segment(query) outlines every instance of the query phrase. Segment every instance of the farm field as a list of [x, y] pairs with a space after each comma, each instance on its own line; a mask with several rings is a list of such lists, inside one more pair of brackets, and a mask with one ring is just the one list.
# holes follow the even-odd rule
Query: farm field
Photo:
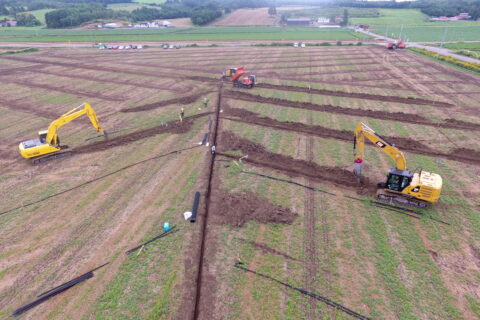
[[300, 27], [292, 27], [286, 28], [261, 26], [263, 27], [223, 27], [189, 28], [145, 29], [125, 29], [103, 30], [72, 30], [36, 29], [0, 30], [0, 42], [96, 42], [119, 41], [207, 41], [262, 40], [348, 40], [368, 38], [368, 36], [348, 30], [320, 30], [316, 28]]
[[401, 37], [410, 41], [470, 41], [480, 40], [480, 22], [476, 21], [461, 21], [439, 22], [427, 22], [428, 17], [418, 10], [408, 9], [379, 9], [379, 17], [357, 18], [351, 18], [351, 24], [356, 25], [363, 24], [370, 25], [372, 32], [389, 37]]
[[[0, 247], [0, 318], [7, 318], [16, 309], [34, 300], [39, 294], [109, 261], [91, 278], [24, 313], [24, 319], [363, 319], [470, 319], [480, 318], [480, 187], [480, 115], [479, 110], [480, 78], [426, 59], [406, 51], [390, 51], [374, 46], [348, 47], [295, 47], [183, 48], [179, 50], [152, 49], [133, 51], [82, 49], [49, 49], [34, 53], [0, 56], [3, 89], [0, 93], [0, 136], [3, 142], [0, 148]], [[373, 206], [374, 188], [393, 163], [380, 150], [367, 145], [364, 177], [360, 184], [353, 178], [352, 132], [359, 121], [365, 122], [404, 151], [409, 169], [421, 168], [443, 176], [442, 200], [419, 215], [387, 210]], [[103, 127], [109, 132], [109, 141], [99, 137], [83, 117], [60, 128], [60, 139], [75, 153], [71, 157], [34, 167], [18, 155], [18, 142], [31, 139], [55, 118], [86, 101], [93, 106]], [[219, 81], [222, 70], [243, 65], [258, 77], [258, 85], [252, 89], [234, 89], [230, 83]], [[166, 220], [179, 231], [146, 246], [142, 251], [126, 256], [125, 251], [161, 233]], [[201, 193], [198, 222], [184, 221], [183, 212], [191, 210], [195, 191]], [[186, 119], [179, 124], [178, 111], [184, 106]], [[198, 144], [206, 135], [209, 146]]]

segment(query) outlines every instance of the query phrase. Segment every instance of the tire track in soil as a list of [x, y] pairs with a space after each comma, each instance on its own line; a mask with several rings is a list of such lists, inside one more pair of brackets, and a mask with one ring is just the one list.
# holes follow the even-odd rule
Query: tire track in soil
[[114, 101], [119, 102], [123, 101], [128, 100], [128, 98], [116, 95], [114, 96], [106, 96], [101, 93], [79, 90], [71, 89], [64, 87], [53, 86], [53, 85], [35, 83], [31, 81], [18, 79], [16, 80], [9, 77], [0, 77], [0, 79], [5, 79], [3, 83], [10, 83], [31, 88], [37, 88], [51, 91], [55, 91], [63, 93], [71, 94], [76, 96], [80, 96], [100, 99], [108, 101]]
[[[190, 71], [200, 72], [205, 73], [211, 73], [213, 69], [205, 68], [200, 68], [188, 66], [176, 66], [161, 64], [155, 64], [141, 63], [137, 62], [133, 63], [124, 62], [121, 64], [137, 67], [151, 67], [167, 69]], [[410, 89], [401, 88], [397, 85], [375, 85], [364, 83], [352, 83], [348, 81], [329, 80], [315, 79], [311, 79], [311, 82], [317, 83], [330, 84], [334, 84], [352, 86], [372, 88], [379, 88], [397, 90], [406, 90], [410, 91]], [[296, 77], [275, 73], [263, 74], [259, 73], [258, 76], [266, 78], [271, 78], [273, 77], [277, 79], [299, 81], [308, 81], [301, 77]], [[385, 77], [381, 79], [370, 79], [367, 81], [376, 81], [385, 80]], [[356, 79], [356, 81], [366, 81], [363, 79]], [[224, 70], [219, 68], [217, 71], [220, 73], [220, 70]], [[257, 70], [254, 66], [252, 69]], [[330, 73], [335, 74], [335, 71]], [[332, 64], [327, 66], [333, 66]], [[318, 73], [323, 75], [324, 73]], [[390, 76], [389, 79], [393, 79]]]
[[182, 89], [178, 88], [173, 88], [169, 85], [157, 85], [150, 83], [141, 83], [141, 84], [130, 81], [124, 81], [110, 77], [108, 78], [102, 78], [95, 76], [87, 76], [76, 73], [74, 74], [70, 74], [66, 72], [57, 72], [43, 69], [39, 70], [25, 69], [27, 70], [21, 70], [27, 73], [32, 73], [45, 74], [74, 79], [81, 79], [89, 81], [99, 82], [106, 83], [110, 83], [120, 85], [137, 87], [143, 89], [151, 89], [171, 91], [177, 93], [182, 94], [190, 91], [192, 88], [186, 88]]
[[[320, 137], [352, 142], [353, 132], [344, 130], [333, 129], [317, 125], [307, 125], [303, 123], [295, 122], [282, 122], [266, 117], [261, 117], [256, 113], [244, 109], [234, 108], [224, 108], [224, 114], [223, 118], [228, 120], [261, 126], [270, 128]], [[461, 162], [480, 165], [480, 152], [474, 150], [462, 148], [454, 148], [450, 153], [446, 153], [435, 150], [420, 142], [406, 137], [386, 136], [389, 141], [393, 141], [397, 147], [401, 150], [434, 157], [439, 157]]]
[[31, 114], [39, 117], [44, 119], [53, 120], [58, 118], [60, 114], [45, 110], [40, 110], [34, 106], [24, 103], [25, 99], [16, 99], [14, 100], [1, 97], [1, 106], [5, 108], [9, 109], [15, 112], [21, 112]]
[[[92, 58], [97, 61], [106, 60], [101, 58], [112, 58], [110, 60], [121, 58], [126, 56], [133, 58], [140, 58], [143, 60], [159, 60], [169, 62], [191, 62], [218, 61], [218, 58], [214, 58], [205, 60], [205, 52], [200, 52], [196, 54], [186, 54], [185, 51], [181, 53], [181, 57], [191, 57], [183, 60], [178, 59], [179, 55], [178, 53], [174, 54], [168, 54], [163, 51], [156, 51], [154, 56], [150, 56], [147, 52], [137, 53], [139, 52], [132, 53], [126, 52], [118, 53], [111, 51], [109, 51], [108, 55], [100, 56], [97, 54], [91, 55], [87, 54], [83, 54], [79, 57], [90, 59]], [[270, 57], [272, 54], [282, 55], [291, 55], [296, 56], [298, 52], [287, 52], [278, 50], [276, 51], [257, 51], [252, 52], [251, 50], [243, 52], [236, 50], [232, 50], [230, 55], [226, 58], [221, 60], [236, 60], [244, 58], [246, 55], [250, 54], [254, 57], [258, 57], [259, 53]], [[321, 54], [322, 57], [343, 57], [346, 59], [356, 59], [359, 57], [365, 57], [365, 54], [373, 54], [370, 58], [376, 58], [376, 53], [367, 52], [363, 53], [353, 53], [325, 54], [325, 50], [317, 50], [317, 51], [310, 49], [312, 53], [316, 53]], [[222, 50], [222, 52], [210, 52], [207, 57], [225, 57], [226, 50]], [[62, 53], [52, 55], [60, 58], [64, 57], [69, 58], [73, 58], [79, 56]], [[172, 61], [168, 61], [170, 57]]]
[[268, 89], [309, 93], [313, 94], [334, 96], [339, 97], [354, 98], [368, 100], [382, 101], [401, 103], [411, 105], [425, 105], [449, 108], [455, 106], [453, 104], [441, 101], [437, 101], [420, 98], [407, 97], [407, 98], [395, 96], [390, 96], [373, 94], [348, 92], [323, 89], [316, 89], [305, 87], [292, 86], [282, 85], [278, 85], [263, 83], [258, 83], [256, 87]]
[[181, 123], [177, 120], [171, 121], [161, 125], [146, 129], [137, 131], [110, 139], [96, 142], [73, 148], [72, 151], [79, 154], [84, 153], [90, 153], [102, 151], [112, 148], [136, 142], [136, 141], [164, 133], [181, 134], [188, 132], [192, 127], [193, 124], [196, 119], [210, 115], [213, 112], [206, 112], [195, 115], [189, 117], [185, 117], [183, 123]]
[[29, 62], [39, 63], [39, 64], [60, 66], [68, 68], [75, 68], [87, 70], [93, 70], [97, 72], [102, 71], [108, 72], [128, 74], [145, 76], [159, 78], [163, 79], [168, 78], [177, 79], [198, 81], [205, 82], [218, 82], [217, 78], [198, 76], [176, 75], [167, 73], [151, 72], [147, 71], [129, 70], [121, 69], [113, 67], [107, 67], [100, 65], [85, 64], [75, 63], [46, 61], [42, 60], [28, 58], [22, 57], [8, 57], [7, 59]]
[[453, 119], [445, 119], [443, 123], [433, 123], [428, 119], [420, 115], [411, 114], [400, 112], [392, 112], [378, 111], [367, 109], [356, 109], [338, 106], [313, 104], [314, 103], [298, 102], [284, 99], [263, 97], [264, 96], [250, 94], [232, 90], [225, 90], [223, 96], [237, 100], [248, 101], [301, 109], [307, 109], [322, 112], [341, 114], [352, 116], [366, 117], [385, 120], [390, 120], [408, 123], [431, 126], [439, 128], [445, 128], [465, 130], [480, 130], [480, 125]]
[[204, 92], [196, 93], [191, 95], [178, 98], [175, 98], [158, 102], [147, 104], [141, 106], [121, 109], [120, 112], [127, 113], [146, 111], [151, 110], [165, 106], [173, 104], [188, 104], [193, 103], [198, 100], [202, 96], [210, 93], [214, 91], [206, 91]]
[[352, 183], [352, 172], [340, 167], [321, 166], [316, 163], [292, 158], [292, 157], [266, 151], [265, 147], [261, 145], [240, 137], [229, 131], [224, 131], [221, 138], [220, 151], [217, 151], [217, 155], [221, 155], [227, 158], [234, 159], [238, 159], [239, 157], [225, 152], [241, 150], [246, 156], [248, 153], [248, 158], [241, 160], [258, 167], [263, 167], [268, 168], [282, 172], [290, 177], [302, 177], [316, 182], [323, 183], [327, 182], [345, 188], [356, 189], [359, 193], [363, 194], [367, 193], [374, 194], [377, 188], [376, 183], [371, 182], [367, 177], [362, 176], [358, 184]]

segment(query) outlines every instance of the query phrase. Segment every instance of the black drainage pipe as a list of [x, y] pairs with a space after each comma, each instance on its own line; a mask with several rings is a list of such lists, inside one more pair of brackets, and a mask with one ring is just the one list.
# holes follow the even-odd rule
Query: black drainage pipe
[[200, 200], [200, 192], [196, 192], [195, 195], [192, 210], [192, 215], [190, 219], [191, 224], [192, 223], [196, 222], [197, 214], [198, 209]]

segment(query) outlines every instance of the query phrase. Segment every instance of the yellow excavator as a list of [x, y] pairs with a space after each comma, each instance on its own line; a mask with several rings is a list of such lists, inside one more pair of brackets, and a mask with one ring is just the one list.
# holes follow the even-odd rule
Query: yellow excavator
[[442, 179], [440, 175], [424, 171], [420, 169], [419, 172], [412, 172], [407, 170], [405, 155], [392, 143], [385, 138], [378, 134], [364, 123], [360, 122], [355, 129], [354, 146], [354, 162], [355, 164], [354, 175], [359, 178], [361, 174], [364, 156], [365, 138], [371, 141], [374, 145], [392, 158], [395, 163], [395, 168], [389, 169], [386, 183], [378, 183], [377, 198], [380, 200], [407, 206], [413, 206], [421, 208], [426, 208], [428, 204], [436, 202], [439, 200], [442, 187]]
[[20, 154], [27, 159], [31, 159], [33, 165], [52, 160], [65, 157], [72, 155], [70, 151], [60, 151], [69, 147], [65, 146], [61, 146], [59, 138], [57, 134], [58, 129], [64, 125], [85, 114], [88, 116], [92, 124], [96, 130], [107, 138], [107, 134], [101, 126], [100, 127], [99, 121], [91, 105], [87, 103], [83, 103], [83, 104], [64, 114], [50, 124], [47, 130], [39, 131], [39, 135], [38, 139], [29, 140], [20, 143], [19, 148]]

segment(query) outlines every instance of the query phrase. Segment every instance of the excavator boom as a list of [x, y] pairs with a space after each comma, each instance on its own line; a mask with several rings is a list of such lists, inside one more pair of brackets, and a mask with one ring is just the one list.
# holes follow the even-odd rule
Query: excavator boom
[[[99, 121], [93, 109], [90, 104], [86, 103], [64, 114], [50, 124], [47, 130], [39, 132], [39, 138], [26, 141], [20, 143], [19, 148], [20, 154], [27, 159], [34, 158], [33, 164], [41, 162], [39, 158], [45, 155], [56, 153], [65, 147], [60, 146], [60, 141], [57, 132], [59, 128], [81, 116], [86, 114], [89, 118], [94, 128], [100, 133], [106, 137], [106, 133], [99, 123]], [[57, 159], [62, 156], [56, 155]]]
[[90, 104], [85, 103], [80, 106], [71, 110], [52, 122], [49, 126], [46, 138], [46, 142], [52, 145], [57, 145], [59, 144], [57, 132], [59, 128], [68, 123], [85, 114], [88, 116], [94, 128], [100, 133], [104, 136], [104, 131], [101, 127], [99, 123], [98, 119], [95, 113]]
[[375, 146], [379, 148], [387, 154], [394, 162], [397, 170], [406, 170], [406, 160], [404, 155], [394, 144], [390, 142], [384, 137], [378, 134], [372, 129], [362, 122], [360, 122], [357, 126], [355, 130], [355, 141], [354, 145], [355, 157], [356, 163], [362, 163], [364, 158], [364, 154], [365, 138], [369, 139]]
[[420, 173], [408, 171], [404, 154], [392, 143], [377, 133], [365, 124], [360, 122], [355, 129], [354, 144], [354, 158], [355, 166], [354, 173], [358, 178], [361, 174], [365, 151], [365, 137], [369, 140], [378, 148], [387, 154], [395, 162], [395, 167], [389, 170], [387, 176], [387, 182], [378, 184], [377, 198], [381, 200], [409, 206], [426, 207], [428, 203], [432, 203], [438, 201], [442, 187], [442, 179], [440, 175], [420, 170]]

